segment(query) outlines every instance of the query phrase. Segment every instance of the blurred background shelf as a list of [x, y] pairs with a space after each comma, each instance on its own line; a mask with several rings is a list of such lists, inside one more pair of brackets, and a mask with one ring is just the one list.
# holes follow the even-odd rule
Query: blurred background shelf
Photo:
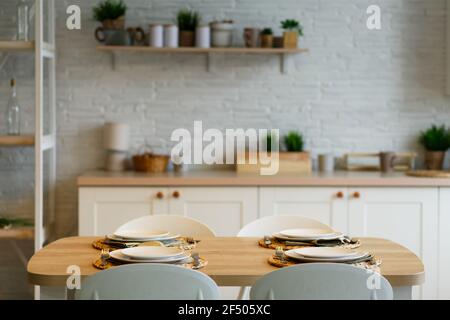
[[35, 47], [35, 45], [34, 41], [0, 41], [0, 51], [33, 51]]
[[19, 136], [0, 136], [0, 147], [21, 147], [19, 146], [27, 147], [34, 146], [35, 142], [35, 137], [32, 135], [23, 135]]
[[4, 229], [0, 229], [0, 239], [21, 239], [25, 240], [34, 239], [34, 228], [32, 227], [16, 227], [18, 228]]

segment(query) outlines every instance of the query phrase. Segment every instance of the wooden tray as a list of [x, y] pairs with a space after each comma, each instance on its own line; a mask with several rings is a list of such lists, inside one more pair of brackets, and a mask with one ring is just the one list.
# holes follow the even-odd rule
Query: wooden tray
[[423, 170], [419, 170], [415, 171], [410, 171], [406, 172], [406, 175], [413, 177], [430, 178], [450, 178], [450, 171], [441, 171]]

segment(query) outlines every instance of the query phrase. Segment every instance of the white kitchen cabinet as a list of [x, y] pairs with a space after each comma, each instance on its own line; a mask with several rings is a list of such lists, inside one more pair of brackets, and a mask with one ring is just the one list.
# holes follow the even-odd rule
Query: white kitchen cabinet
[[133, 219], [148, 215], [167, 214], [169, 205], [167, 199], [169, 189], [163, 188], [79, 188], [79, 236], [105, 235], [114, 231], [121, 225]]
[[437, 244], [439, 248], [438, 257], [438, 282], [439, 280], [438, 293], [439, 299], [450, 299], [450, 225], [450, 188], [440, 188], [439, 195], [439, 226], [438, 230], [439, 240]]
[[349, 189], [348, 212], [349, 235], [354, 236], [377, 237], [391, 240], [404, 246], [421, 258], [424, 264], [426, 273], [426, 282], [421, 289], [417, 288], [414, 293], [415, 298], [436, 299], [438, 296], [438, 242], [439, 236], [437, 230], [439, 229], [438, 188], [357, 188]]
[[220, 188], [190, 187], [188, 188], [176, 188], [170, 189], [171, 198], [169, 204], [169, 213], [186, 216], [200, 221], [209, 226], [219, 236], [235, 236], [244, 225], [258, 218], [258, 192], [257, 188], [251, 187], [247, 188], [243, 187]]
[[258, 195], [257, 188], [204, 188], [200, 187], [178, 188], [106, 188], [101, 187], [97, 188], [80, 188], [79, 201], [79, 235], [104, 235], [112, 232], [121, 225], [133, 219], [146, 215], [169, 214], [177, 214], [196, 219], [206, 224], [220, 236], [234, 236], [246, 224], [257, 219], [258, 205]]
[[318, 220], [352, 236], [361, 236], [386, 238], [403, 245], [418, 255], [424, 261], [426, 276], [426, 284], [420, 289], [415, 290], [414, 297], [450, 299], [450, 274], [447, 269], [450, 264], [450, 188], [426, 187], [306, 187], [175, 187], [81, 187], [79, 197], [79, 234], [84, 236], [103, 235], [110, 233], [125, 222], [145, 215], [166, 214], [175, 214], [193, 218], [201, 221], [209, 226], [220, 236], [233, 236], [246, 224], [258, 218], [275, 215], [300, 215]]
[[260, 190], [260, 216], [265, 217], [275, 215], [298, 215], [314, 219], [333, 227], [335, 229], [343, 232], [347, 232], [347, 188], [334, 188], [322, 187], [318, 188], [292, 187], [262, 187]]

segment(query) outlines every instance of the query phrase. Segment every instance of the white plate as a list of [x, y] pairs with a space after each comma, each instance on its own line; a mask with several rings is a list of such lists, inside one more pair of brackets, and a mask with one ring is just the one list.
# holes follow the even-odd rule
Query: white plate
[[141, 239], [129, 239], [118, 237], [113, 234], [109, 234], [111, 235], [107, 235], [107, 238], [114, 241], [125, 242], [138, 242], [157, 241], [164, 241], [173, 240], [181, 236], [178, 234], [170, 234], [164, 237], [157, 238]]
[[137, 259], [133, 259], [127, 256], [122, 253], [122, 250], [116, 250], [110, 252], [110, 257], [114, 259], [122, 262], [133, 263], [174, 263], [179, 262], [190, 257], [190, 254], [188, 253], [183, 254], [183, 255], [168, 259], [153, 259], [149, 260]]
[[295, 252], [299, 255], [309, 258], [335, 258], [350, 257], [354, 256], [360, 252], [351, 249], [338, 247], [312, 247], [310, 248], [305, 248], [295, 249]]
[[366, 252], [358, 252], [358, 254], [352, 255], [354, 256], [335, 258], [312, 258], [303, 256], [297, 253], [296, 254], [296, 249], [292, 249], [294, 250], [289, 250], [285, 252], [286, 256], [290, 257], [290, 258], [302, 261], [309, 262], [347, 262], [361, 259], [370, 255]]
[[169, 259], [177, 257], [185, 254], [184, 250], [178, 248], [172, 247], [157, 247], [155, 246], [151, 247], [147, 247], [136, 247], [124, 249], [120, 252], [124, 255], [128, 256], [129, 258], [141, 260]]
[[284, 236], [279, 233], [276, 233], [272, 235], [274, 237], [281, 240], [288, 241], [305, 241], [324, 240], [333, 240], [341, 238], [344, 236], [342, 232], [336, 232], [336, 233], [325, 236], [317, 237], [300, 237], [296, 238], [288, 237]]
[[125, 230], [123, 231], [115, 231], [114, 235], [120, 238], [137, 240], [144, 239], [152, 239], [164, 237], [169, 235], [169, 232], [164, 230]]
[[330, 229], [307, 228], [298, 228], [296, 229], [292, 229], [284, 230], [278, 233], [283, 236], [291, 238], [317, 238], [333, 236], [337, 233]]

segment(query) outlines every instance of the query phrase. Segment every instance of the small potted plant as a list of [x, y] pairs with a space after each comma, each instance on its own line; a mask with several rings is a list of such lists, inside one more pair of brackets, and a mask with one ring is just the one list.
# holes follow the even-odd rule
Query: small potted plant
[[273, 46], [273, 32], [271, 28], [264, 28], [261, 33], [261, 47], [264, 48], [272, 48]]
[[127, 8], [122, 0], [104, 0], [97, 5], [93, 9], [94, 19], [102, 24], [104, 29], [112, 30], [123, 29], [125, 28], [125, 16]]
[[425, 162], [426, 168], [429, 170], [442, 170], [444, 162], [446, 152], [450, 147], [450, 131], [443, 125], [439, 127], [434, 124], [432, 127], [421, 133], [419, 141], [422, 146], [426, 149]]
[[298, 40], [299, 36], [303, 36], [303, 28], [300, 23], [299, 21], [292, 19], [287, 19], [281, 22], [281, 27], [284, 31], [283, 36], [283, 46], [286, 48], [297, 48], [298, 46]]
[[178, 12], [177, 17], [177, 21], [180, 32], [180, 47], [193, 47], [195, 44], [195, 31], [200, 21], [200, 17], [199, 13], [191, 10], [183, 9]]
[[311, 160], [309, 152], [304, 152], [304, 141], [303, 136], [299, 133], [295, 131], [290, 131], [284, 138], [284, 143], [286, 152], [280, 152], [279, 158], [280, 160], [280, 171], [291, 172], [310, 172], [312, 168]]
[[106, 0], [101, 2], [93, 8], [94, 19], [103, 25], [95, 30], [95, 37], [99, 42], [103, 42], [107, 45], [126, 45], [128, 41], [128, 34], [125, 30], [125, 16], [127, 8], [122, 0]]

